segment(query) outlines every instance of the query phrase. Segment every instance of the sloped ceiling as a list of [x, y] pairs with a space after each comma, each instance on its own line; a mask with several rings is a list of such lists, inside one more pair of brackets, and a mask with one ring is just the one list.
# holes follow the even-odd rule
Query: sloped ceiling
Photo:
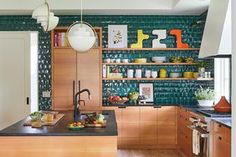
[[[207, 10], [210, 0], [83, 0], [83, 6], [84, 14], [94, 14], [107, 15], [105, 14], [113, 15], [117, 14], [118, 15], [149, 15], [197, 15]], [[32, 10], [44, 2], [44, 0], [0, 0], [0, 15], [30, 15], [32, 12]], [[80, 14], [80, 0], [48, 0], [51, 9], [57, 14], [63, 15], [76, 14]]]

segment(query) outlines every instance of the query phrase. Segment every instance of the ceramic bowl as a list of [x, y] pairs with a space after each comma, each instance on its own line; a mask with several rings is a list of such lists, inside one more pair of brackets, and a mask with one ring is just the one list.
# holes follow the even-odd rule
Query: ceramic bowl
[[169, 74], [169, 77], [172, 78], [178, 78], [182, 76], [182, 73], [179, 73], [173, 72]]
[[152, 57], [152, 60], [153, 62], [162, 63], [166, 61], [166, 57], [162, 56], [164, 57]]

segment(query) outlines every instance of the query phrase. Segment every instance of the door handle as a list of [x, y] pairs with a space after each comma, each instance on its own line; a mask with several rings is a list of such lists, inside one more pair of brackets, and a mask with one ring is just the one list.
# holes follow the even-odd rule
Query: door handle
[[29, 105], [29, 97], [26, 97], [26, 104]]

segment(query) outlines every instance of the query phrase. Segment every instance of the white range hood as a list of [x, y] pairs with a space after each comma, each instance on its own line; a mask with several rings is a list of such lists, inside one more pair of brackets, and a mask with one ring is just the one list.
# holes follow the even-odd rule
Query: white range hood
[[199, 58], [214, 58], [218, 57], [221, 58], [230, 57], [231, 55], [231, 41], [232, 43], [231, 36], [231, 0], [211, 0], [210, 3], [207, 16], [204, 32], [200, 49]]

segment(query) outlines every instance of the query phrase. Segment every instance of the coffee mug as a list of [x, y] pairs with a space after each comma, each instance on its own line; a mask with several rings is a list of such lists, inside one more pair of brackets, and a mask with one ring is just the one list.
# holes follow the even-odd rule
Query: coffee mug
[[142, 70], [140, 69], [136, 69], [135, 73], [135, 77], [138, 78], [142, 78]]
[[157, 74], [158, 76], [157, 71], [152, 71], [151, 74], [152, 78], [157, 78]]
[[150, 70], [146, 70], [145, 72], [145, 76], [146, 78], [150, 78], [151, 76], [151, 71]]
[[129, 78], [133, 78], [134, 76], [134, 70], [132, 69], [128, 69], [127, 72], [127, 77]]

